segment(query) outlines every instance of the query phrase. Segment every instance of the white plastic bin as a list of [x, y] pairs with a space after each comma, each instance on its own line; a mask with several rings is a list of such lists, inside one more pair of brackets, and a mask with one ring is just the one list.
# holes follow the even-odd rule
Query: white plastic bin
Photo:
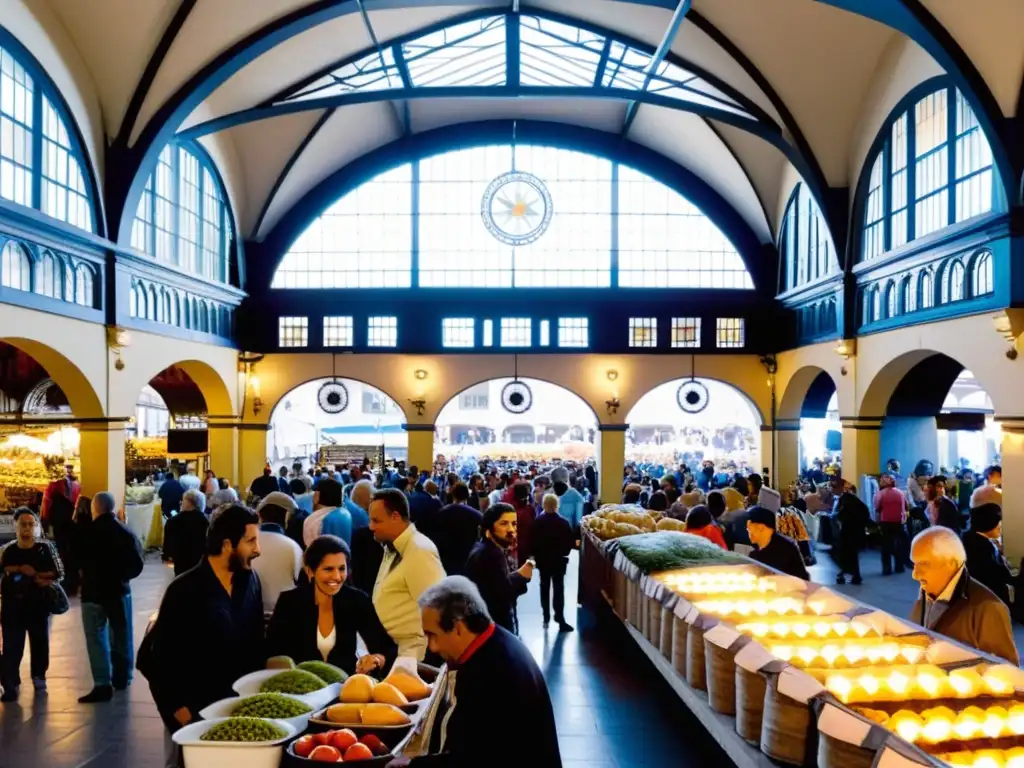
[[284, 745], [296, 736], [296, 731], [287, 721], [269, 720], [286, 732], [285, 736], [273, 742], [248, 742], [242, 743], [201, 741], [201, 736], [215, 725], [230, 718], [215, 718], [191, 724], [177, 731], [173, 736], [173, 741], [182, 747], [185, 768], [279, 768], [284, 752]]
[[[233, 709], [239, 705], [247, 697], [242, 696], [223, 699], [208, 706], [198, 713], [203, 720], [209, 720], [218, 718], [222, 719], [231, 717]], [[312, 708], [309, 713], [291, 718], [282, 718], [278, 720], [289, 724], [300, 734], [307, 730], [310, 717], [316, 710]], [[305, 704], [310, 706], [302, 697], [289, 694], [280, 694]]]
[[[260, 686], [268, 679], [286, 670], [275, 669], [273, 670], [262, 670], [248, 674], [237, 680], [232, 687], [241, 697], [260, 693]], [[341, 683], [335, 683], [309, 694], [291, 694], [296, 698], [308, 704], [315, 710], [321, 709], [332, 703], [338, 701], [341, 689]]]

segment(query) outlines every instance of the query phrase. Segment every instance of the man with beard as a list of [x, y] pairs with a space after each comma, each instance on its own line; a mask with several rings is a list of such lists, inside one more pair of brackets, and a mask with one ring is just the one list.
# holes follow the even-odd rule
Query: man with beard
[[473, 548], [466, 563], [465, 575], [476, 584], [493, 620], [497, 625], [514, 634], [518, 632], [516, 602], [519, 596], [526, 593], [533, 571], [533, 563], [528, 561], [516, 571], [511, 570], [505, 552], [516, 545], [518, 520], [515, 508], [511, 504], [499, 503], [488, 508], [482, 519], [483, 538]]
[[258, 514], [237, 503], [218, 511], [211, 520], [207, 538], [206, 556], [192, 569], [178, 577], [169, 585], [163, 598], [157, 620], [139, 652], [139, 669], [149, 680], [153, 699], [170, 734], [198, 719], [200, 710], [221, 699], [233, 696], [232, 685], [238, 678], [262, 668], [266, 659], [264, 651], [264, 611], [260, 581], [252, 569], [252, 562], [260, 555]]

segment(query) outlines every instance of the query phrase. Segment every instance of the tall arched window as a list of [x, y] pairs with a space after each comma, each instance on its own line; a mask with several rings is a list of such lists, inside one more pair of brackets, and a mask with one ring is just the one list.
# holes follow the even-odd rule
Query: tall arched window
[[95, 302], [94, 289], [93, 273], [91, 268], [84, 264], [79, 264], [76, 269], [75, 290], [75, 303], [87, 307], [93, 307]]
[[61, 264], [49, 251], [42, 251], [35, 263], [33, 288], [35, 293], [52, 298], [62, 299], [62, 269]]
[[876, 154], [869, 158], [869, 170], [862, 184], [864, 197], [860, 258], [866, 260], [876, 258], [891, 250], [948, 226], [992, 211], [995, 204], [997, 182], [990, 145], [966, 99], [952, 85], [943, 85], [927, 95], [902, 104], [886, 124]]
[[161, 153], [155, 170], [148, 180], [140, 199], [132, 231], [132, 246], [162, 261], [215, 281], [228, 282], [230, 275], [231, 231], [230, 214], [220, 182], [207, 155], [199, 147], [170, 144]]
[[926, 269], [920, 272], [918, 284], [918, 292], [920, 296], [920, 307], [923, 309], [933, 308], [935, 299], [933, 281], [931, 272]]
[[978, 255], [974, 261], [971, 272], [971, 297], [979, 297], [993, 292], [993, 266], [991, 253], [985, 251]]
[[0, 262], [0, 286], [25, 291], [31, 291], [31, 278], [32, 262], [26, 249], [16, 242], [10, 241], [4, 245]]
[[285, 254], [273, 278], [273, 288], [365, 288], [526, 287], [753, 288], [753, 283], [743, 261], [725, 234], [705, 214], [674, 189], [634, 169], [596, 155], [544, 146], [499, 144], [451, 151], [407, 163], [382, 173], [341, 197], [308, 226]]
[[953, 262], [949, 271], [949, 301], [953, 302], [962, 300], [965, 296], [965, 269], [963, 263], [958, 259]]
[[907, 276], [902, 279], [900, 293], [901, 291], [901, 298], [902, 312], [906, 314], [916, 311], [917, 307], [917, 293], [911, 277]]
[[5, 47], [6, 35], [0, 34], [0, 181], [0, 198], [39, 210], [45, 214], [90, 232], [94, 231], [93, 208], [84, 168], [85, 156], [78, 141], [73, 139], [67, 128], [68, 117], [62, 110], [62, 102], [54, 87], [25, 52], [14, 53], [20, 46], [13, 42]]
[[838, 272], [838, 264], [830, 232], [820, 209], [805, 184], [799, 182], [789, 201], [783, 223], [780, 250], [785, 259], [785, 274], [783, 290], [789, 290]]
[[885, 303], [885, 318], [890, 319], [899, 315], [898, 302], [898, 298], [896, 286], [894, 282], [890, 281], [886, 286], [884, 295]]

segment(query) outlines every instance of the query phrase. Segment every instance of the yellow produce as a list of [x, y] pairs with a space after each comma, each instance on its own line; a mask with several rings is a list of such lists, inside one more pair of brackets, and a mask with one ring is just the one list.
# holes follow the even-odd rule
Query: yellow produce
[[417, 701], [429, 697], [431, 692], [430, 686], [417, 676], [400, 669], [393, 669], [391, 673], [385, 678], [384, 682], [393, 686], [405, 696], [410, 701]]
[[823, 639], [864, 637], [876, 633], [869, 625], [840, 616], [790, 616], [769, 617], [764, 620], [740, 623], [736, 628], [742, 633], [751, 635], [757, 638], [799, 639], [819, 638]]
[[894, 641], [872, 642], [874, 638], [859, 639], [853, 640], [836, 640], [823, 643], [815, 641], [793, 641], [782, 643], [773, 643], [768, 646], [770, 652], [778, 658], [802, 668], [841, 668], [869, 666], [879, 664], [913, 664], [920, 660], [925, 652], [925, 648], [917, 645], [908, 645]]
[[379, 703], [391, 704], [397, 706], [403, 706], [408, 705], [409, 701], [407, 697], [391, 683], [386, 682], [382, 682], [375, 685], [372, 693], [373, 701]]
[[372, 677], [364, 674], [356, 674], [349, 677], [343, 685], [340, 695], [340, 701], [346, 703], [368, 703], [373, 701], [373, 694], [376, 683]]
[[753, 597], [745, 595], [723, 599], [708, 599], [693, 603], [701, 612], [721, 616], [759, 617], [801, 614], [805, 612], [805, 602], [802, 598], [792, 597]]
[[329, 721], [340, 724], [351, 725], [362, 724], [362, 714], [365, 704], [353, 704], [343, 703], [329, 706], [326, 712], [326, 717]]
[[1024, 736], [1024, 703], [1008, 702], [1009, 706], [992, 705], [984, 709], [973, 704], [958, 712], [946, 707], [938, 707], [926, 709], [919, 713], [907, 710], [899, 710], [891, 715], [878, 710], [857, 707], [859, 712], [896, 733], [906, 741], [923, 745], [936, 744], [947, 741], [967, 741], [975, 739], [989, 739]]
[[392, 704], [382, 703], [369, 703], [362, 709], [362, 724], [368, 726], [393, 726], [410, 724], [411, 720], [407, 714]]
[[[825, 686], [844, 702], [897, 701], [906, 699], [973, 698], [983, 695], [1005, 695], [1013, 691], [1013, 687], [999, 667], [979, 667], [948, 672], [932, 665], [906, 665], [893, 667], [875, 667], [856, 670], [836, 670], [820, 675], [813, 671], [816, 676], [823, 677]], [[1002, 716], [1004, 720], [1010, 716], [1006, 713]], [[1017, 714], [1024, 720], [1024, 713]]]

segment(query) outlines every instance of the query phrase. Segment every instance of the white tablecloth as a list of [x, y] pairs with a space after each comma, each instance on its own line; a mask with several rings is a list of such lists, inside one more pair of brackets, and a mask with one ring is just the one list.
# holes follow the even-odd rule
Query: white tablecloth
[[148, 504], [134, 505], [126, 505], [125, 509], [126, 523], [140, 541], [145, 544], [149, 535], [155, 507], [155, 503]]

